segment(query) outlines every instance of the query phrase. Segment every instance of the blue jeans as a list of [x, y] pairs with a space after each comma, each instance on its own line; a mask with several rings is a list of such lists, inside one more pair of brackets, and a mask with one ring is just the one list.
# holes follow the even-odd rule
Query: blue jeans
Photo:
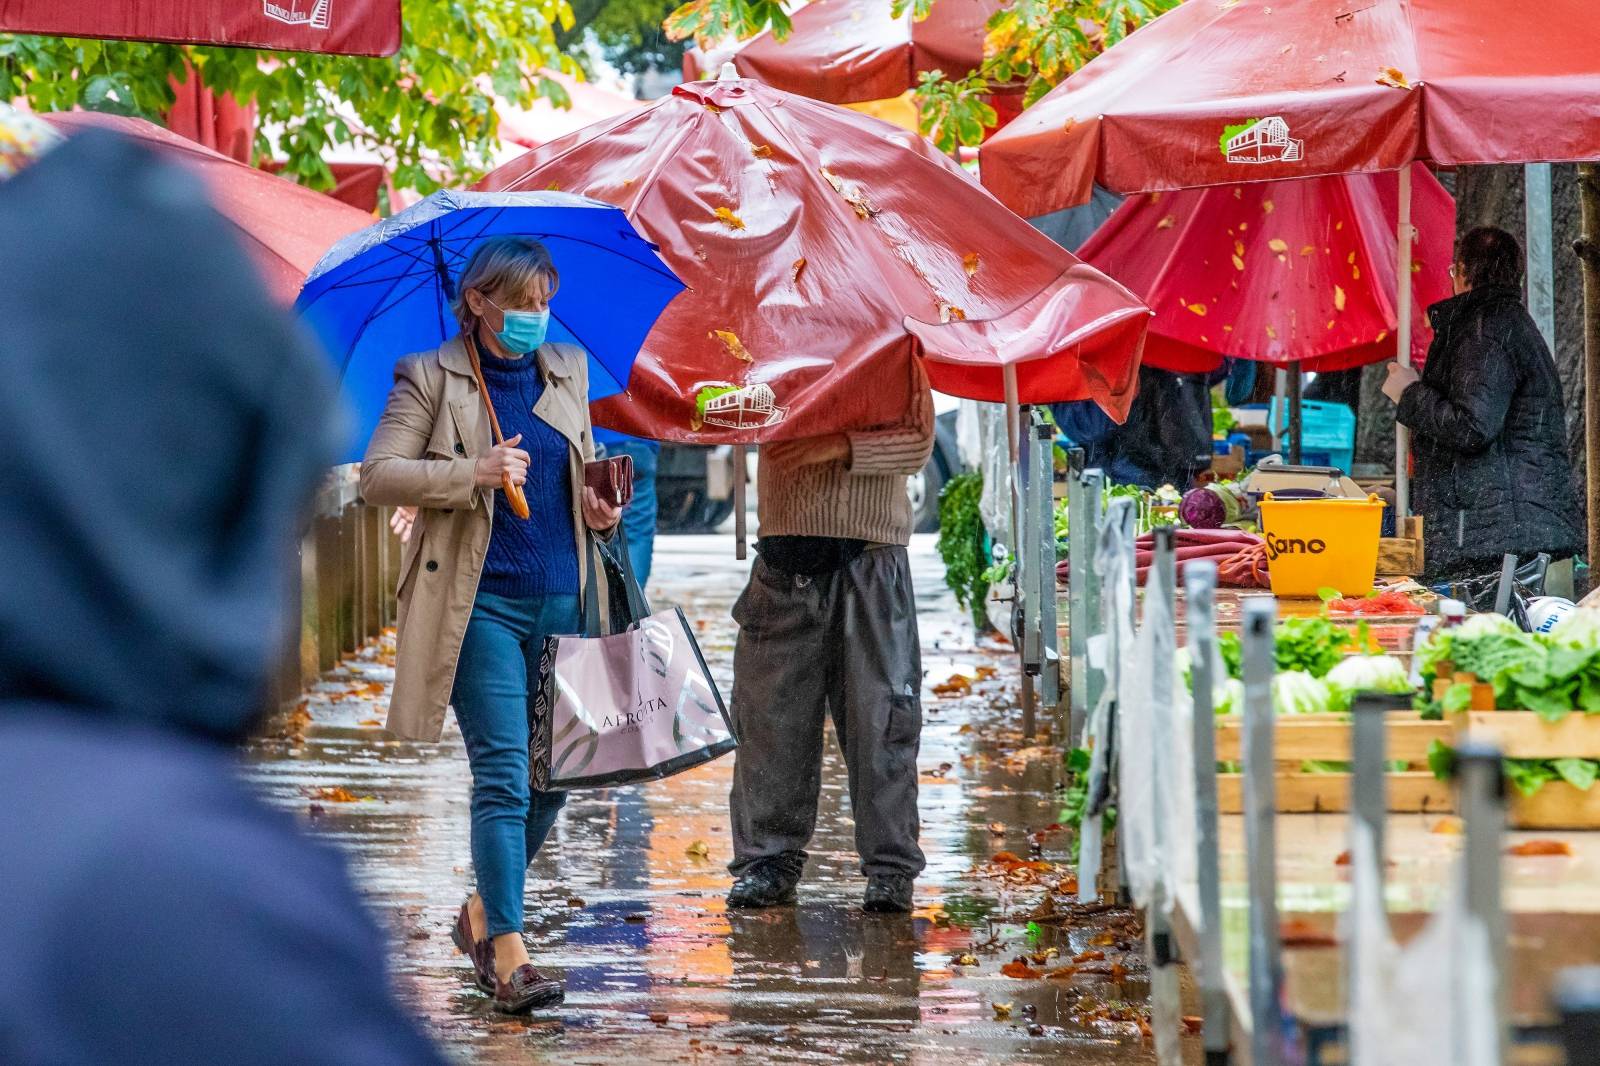
[[471, 849], [479, 894], [484, 902], [489, 936], [523, 931], [525, 871], [546, 838], [567, 798], [565, 792], [530, 793], [529, 752], [530, 685], [537, 685], [539, 660], [545, 636], [576, 633], [579, 627], [579, 600], [575, 594], [516, 599], [480, 592], [474, 604], [457, 665], [452, 700], [467, 749], [473, 778], [471, 802]]
[[641, 589], [648, 584], [653, 558], [653, 543], [656, 532], [658, 513], [656, 486], [659, 446], [652, 443], [628, 441], [606, 445], [606, 455], [632, 455], [634, 470], [634, 496], [624, 510], [622, 522], [628, 541], [630, 560]]

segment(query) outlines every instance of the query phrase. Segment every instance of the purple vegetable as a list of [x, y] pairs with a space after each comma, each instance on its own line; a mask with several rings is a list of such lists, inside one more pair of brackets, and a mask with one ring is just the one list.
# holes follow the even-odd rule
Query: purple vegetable
[[1179, 518], [1189, 526], [1196, 529], [1217, 529], [1222, 527], [1227, 520], [1227, 507], [1219, 495], [1205, 486], [1189, 490], [1182, 498], [1179, 508]]

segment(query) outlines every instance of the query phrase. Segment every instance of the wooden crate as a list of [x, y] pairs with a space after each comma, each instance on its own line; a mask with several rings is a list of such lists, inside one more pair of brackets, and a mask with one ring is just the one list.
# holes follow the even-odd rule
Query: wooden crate
[[[1546, 723], [1531, 711], [1501, 710], [1468, 710], [1450, 716], [1455, 737], [1494, 744], [1505, 757], [1523, 759], [1585, 758], [1600, 759], [1600, 716], [1576, 711], [1558, 723]], [[1600, 785], [1585, 792], [1562, 781], [1551, 781], [1530, 798], [1510, 788], [1508, 818], [1513, 829], [1600, 829]]]
[[1423, 534], [1423, 519], [1419, 516], [1413, 516], [1406, 519], [1398, 537], [1380, 539], [1376, 574], [1383, 577], [1416, 576], [1424, 573], [1425, 561]]
[[[1297, 768], [1303, 761], [1349, 761], [1352, 755], [1351, 726], [1348, 714], [1282, 716], [1275, 721], [1274, 753], [1279, 766], [1277, 777], [1277, 810], [1282, 813], [1345, 812], [1349, 807], [1351, 775], [1340, 773], [1303, 773]], [[1423, 720], [1414, 712], [1387, 712], [1386, 759], [1408, 762], [1409, 770], [1386, 774], [1388, 809], [1393, 812], [1450, 812], [1454, 805], [1449, 784], [1435, 779], [1425, 768], [1428, 749], [1434, 740], [1449, 741], [1454, 734], [1450, 723]], [[1242, 760], [1243, 720], [1237, 716], [1221, 716], [1216, 722], [1216, 759], [1229, 762]], [[1218, 774], [1219, 810], [1234, 815], [1243, 811], [1243, 778], [1241, 774]]]

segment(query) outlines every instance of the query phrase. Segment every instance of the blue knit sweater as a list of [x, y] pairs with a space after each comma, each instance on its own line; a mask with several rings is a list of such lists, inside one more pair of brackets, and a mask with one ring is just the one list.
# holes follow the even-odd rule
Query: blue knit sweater
[[571, 489], [567, 439], [532, 412], [545, 387], [533, 353], [516, 360], [503, 360], [485, 351], [481, 360], [484, 379], [506, 440], [522, 434], [518, 447], [530, 453], [530, 464], [524, 488], [530, 511], [530, 519], [518, 519], [501, 491], [497, 493], [491, 535], [479, 589], [495, 595], [517, 598], [579, 593], [579, 576], [571, 508]]

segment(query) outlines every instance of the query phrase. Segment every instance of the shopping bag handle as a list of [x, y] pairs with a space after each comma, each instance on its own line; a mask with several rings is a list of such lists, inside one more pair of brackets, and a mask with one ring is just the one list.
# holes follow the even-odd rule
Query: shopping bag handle
[[580, 614], [580, 629], [585, 636], [596, 637], [601, 635], [601, 616], [599, 598], [599, 575], [602, 562], [609, 564], [620, 573], [628, 607], [628, 617], [611, 619], [610, 633], [621, 632], [649, 615], [651, 608], [637, 580], [632, 563], [625, 531], [619, 523], [611, 543], [615, 545], [614, 551], [603, 547], [597, 549], [597, 537], [592, 531], [586, 532], [586, 549], [589, 565]]

